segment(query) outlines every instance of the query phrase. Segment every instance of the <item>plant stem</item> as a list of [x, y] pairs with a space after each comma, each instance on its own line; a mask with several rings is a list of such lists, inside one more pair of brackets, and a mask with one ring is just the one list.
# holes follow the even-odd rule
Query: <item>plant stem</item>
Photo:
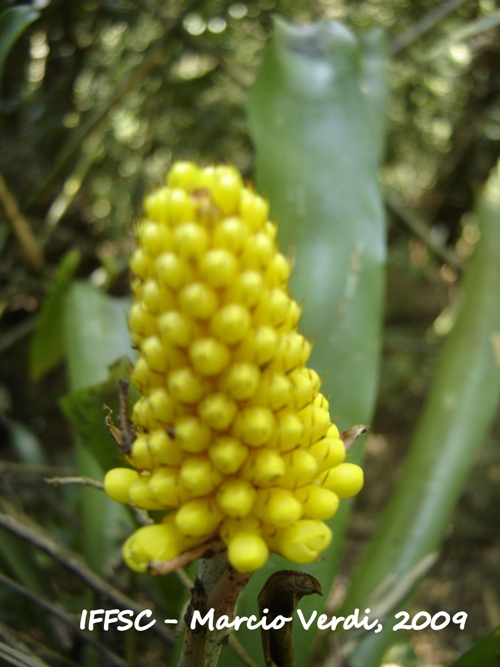
[[[235, 572], [228, 562], [226, 552], [215, 554], [212, 558], [200, 560], [197, 578], [192, 593], [192, 598], [185, 617], [187, 628], [182, 651], [178, 667], [216, 667], [222, 646], [229, 636], [230, 629], [226, 628], [219, 630], [215, 627], [217, 620], [225, 615], [232, 621], [235, 607], [239, 594], [252, 575]], [[210, 630], [208, 624], [198, 627], [195, 622], [191, 628], [194, 612], [198, 611], [203, 619], [211, 609], [214, 609], [213, 619], [214, 629]]]

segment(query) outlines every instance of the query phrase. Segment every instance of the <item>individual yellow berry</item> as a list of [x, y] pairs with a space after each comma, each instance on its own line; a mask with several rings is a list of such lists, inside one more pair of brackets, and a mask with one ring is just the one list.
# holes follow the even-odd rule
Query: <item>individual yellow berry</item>
[[153, 510], [162, 509], [163, 505], [155, 498], [149, 486], [149, 476], [140, 476], [129, 486], [129, 502], [142, 509], [146, 509]]
[[212, 439], [212, 431], [199, 417], [192, 415], [187, 415], [177, 419], [174, 424], [173, 431], [174, 440], [184, 452], [198, 453], [207, 449]]
[[179, 294], [179, 302], [186, 314], [196, 319], [204, 320], [208, 319], [214, 314], [218, 307], [218, 298], [216, 292], [207, 285], [200, 283], [194, 283], [183, 288]]
[[227, 250], [221, 249], [212, 249], [204, 254], [199, 263], [200, 275], [205, 282], [212, 287], [218, 289], [230, 286], [234, 281], [238, 268], [238, 264], [233, 254]]
[[244, 517], [250, 513], [256, 494], [256, 490], [254, 486], [245, 480], [237, 478], [230, 478], [223, 483], [219, 488], [216, 495], [217, 502], [226, 515], [231, 517], [238, 518]]
[[216, 178], [212, 190], [212, 194], [213, 200], [216, 205], [224, 215], [231, 215], [237, 212], [238, 208], [242, 184], [241, 176], [236, 169], [229, 167], [218, 167], [216, 170]]
[[158, 422], [162, 422], [168, 424], [172, 422], [176, 413], [176, 408], [175, 403], [171, 395], [162, 387], [159, 387], [152, 390], [148, 398], [148, 401], [152, 415]]
[[339, 503], [339, 498], [335, 493], [325, 488], [313, 484], [302, 487], [296, 490], [294, 495], [302, 504], [305, 518], [325, 520], [329, 519], [336, 513]]
[[234, 424], [233, 434], [247, 444], [253, 447], [258, 447], [263, 445], [270, 440], [275, 428], [275, 420], [272, 411], [266, 408], [258, 407], [250, 407], [239, 411]]
[[269, 549], [265, 541], [261, 536], [251, 533], [240, 533], [228, 542], [228, 559], [231, 565], [238, 571], [242, 573], [250, 573], [264, 566], [268, 559], [269, 555]]
[[259, 384], [260, 374], [259, 368], [254, 364], [242, 362], [235, 362], [229, 366], [221, 381], [221, 387], [229, 396], [238, 401], [245, 401], [252, 397], [255, 393]]
[[150, 452], [152, 457], [157, 464], [162, 465], [179, 466], [183, 459], [183, 452], [175, 441], [167, 432], [164, 428], [160, 428], [149, 433], [148, 438]]
[[184, 188], [188, 190], [194, 189], [196, 187], [199, 177], [199, 170], [195, 164], [191, 162], [177, 162], [171, 169], [168, 175], [167, 182], [170, 188]]
[[183, 534], [194, 537], [209, 536], [217, 529], [224, 517], [224, 514], [213, 498], [197, 498], [187, 502], [176, 512], [175, 518], [175, 522], [178, 528]]
[[289, 261], [280, 253], [276, 253], [269, 261], [265, 274], [264, 281], [267, 287], [272, 288], [283, 288], [287, 285], [291, 270]]
[[229, 436], [220, 436], [214, 441], [209, 450], [209, 455], [210, 459], [216, 468], [222, 473], [227, 475], [231, 475], [237, 472], [248, 456], [248, 449], [236, 438]]
[[268, 218], [269, 210], [269, 206], [266, 201], [257, 195], [247, 191], [241, 195], [239, 211], [242, 218], [248, 226], [250, 230], [254, 231], [259, 229], [264, 225]]
[[189, 264], [183, 258], [172, 252], [168, 252], [159, 256], [156, 262], [156, 270], [160, 283], [173, 290], [177, 291], [193, 280], [194, 274]]
[[279, 374], [265, 371], [262, 375], [257, 389], [252, 398], [252, 404], [268, 405], [274, 411], [280, 410], [286, 406], [291, 399], [292, 393], [292, 385], [289, 378], [283, 374]]
[[130, 261], [130, 268], [137, 278], [146, 279], [152, 276], [153, 270], [153, 258], [145, 250], [138, 248], [134, 253]]
[[329, 428], [327, 432], [327, 437], [320, 439], [307, 450], [316, 460], [318, 467], [318, 472], [324, 471], [339, 465], [344, 462], [346, 454], [344, 444], [340, 439], [336, 438], [328, 437], [328, 433], [331, 433]]
[[330, 423], [329, 413], [325, 410], [313, 405], [311, 405], [304, 408], [297, 413], [297, 415], [303, 424], [304, 429], [301, 441], [301, 445], [308, 446], [316, 442], [326, 434]]
[[286, 463], [286, 470], [280, 481], [280, 485], [289, 488], [295, 488], [313, 481], [318, 471], [318, 467], [315, 458], [307, 451], [303, 449], [298, 449], [282, 455]]
[[244, 248], [248, 234], [247, 227], [241, 219], [237, 217], [230, 217], [221, 221], [214, 231], [213, 238], [213, 247], [227, 250], [233, 253], [238, 253]]
[[316, 560], [319, 554], [329, 546], [332, 538], [332, 533], [329, 527], [320, 520], [304, 519], [280, 531], [279, 530], [275, 539], [278, 549], [283, 556], [295, 562], [303, 564], [310, 563]]
[[193, 542], [179, 531], [173, 523], [169, 522], [141, 527], [125, 542], [122, 553], [125, 561], [132, 570], [139, 572], [146, 572], [150, 562], [154, 560], [170, 560], [180, 555], [184, 550], [193, 546]]
[[339, 498], [348, 498], [357, 494], [363, 488], [363, 469], [356, 465], [351, 463], [343, 463], [327, 471], [321, 478], [321, 482], [322, 486], [336, 493]]
[[210, 460], [203, 456], [190, 456], [184, 460], [181, 466], [180, 473], [180, 481], [185, 488], [195, 496], [203, 496], [211, 493], [221, 481], [222, 477], [215, 469]]
[[292, 385], [291, 400], [294, 409], [298, 411], [302, 409], [312, 401], [318, 392], [321, 384], [319, 376], [311, 369], [302, 367], [296, 369], [289, 373], [288, 377]]
[[165, 311], [175, 307], [175, 299], [172, 292], [167, 288], [161, 287], [156, 280], [149, 280], [144, 283], [142, 290], [142, 302], [150, 312], [156, 315], [160, 314]]
[[240, 473], [241, 477], [250, 481], [257, 486], [262, 487], [280, 484], [280, 478], [284, 475], [286, 468], [286, 463], [283, 457], [274, 449], [266, 448], [262, 448], [251, 451], [242, 468]]
[[131, 462], [137, 470], [150, 470], [154, 467], [155, 463], [150, 450], [148, 436], [146, 435], [139, 435], [133, 443], [131, 452], [129, 456]]
[[224, 344], [213, 338], [199, 338], [190, 346], [189, 355], [195, 371], [205, 376], [210, 376], [217, 375], [223, 371], [229, 363], [230, 359], [230, 351]]
[[156, 334], [158, 325], [156, 317], [148, 311], [139, 303], [135, 303], [131, 309], [128, 321], [131, 328], [145, 337]]
[[172, 345], [184, 348], [188, 347], [193, 341], [197, 333], [197, 328], [193, 320], [184, 313], [174, 310], [162, 314], [157, 321], [162, 341], [166, 341]]
[[139, 479], [139, 475], [136, 470], [128, 468], [116, 468], [107, 472], [104, 481], [104, 488], [107, 495], [113, 500], [120, 503], [129, 503], [130, 501], [129, 490], [132, 483]]
[[253, 513], [261, 520], [280, 528], [290, 526], [301, 518], [303, 514], [302, 504], [296, 499], [291, 491], [277, 487], [273, 487], [269, 489], [262, 489], [257, 492], [253, 509]]
[[169, 191], [168, 211], [168, 220], [172, 225], [176, 225], [182, 222], [194, 220], [195, 214], [195, 207], [188, 193], [182, 189], [178, 188], [174, 188]]
[[262, 298], [265, 289], [263, 277], [259, 272], [252, 270], [248, 270], [239, 274], [235, 279], [233, 283], [226, 291], [224, 297], [225, 303], [238, 303], [243, 305], [248, 308], [254, 308]]
[[149, 490], [156, 501], [166, 508], [173, 508], [178, 506], [182, 499], [182, 492], [179, 481], [179, 467], [163, 466], [153, 472], [148, 482]]
[[245, 337], [249, 330], [251, 321], [250, 315], [248, 311], [244, 306], [237, 304], [232, 304], [221, 307], [215, 314], [211, 321], [211, 330], [222, 342], [232, 345], [238, 343]]
[[292, 450], [298, 447], [301, 443], [304, 427], [302, 422], [297, 415], [297, 414], [289, 410], [281, 410], [275, 414], [276, 422], [276, 429], [270, 443], [271, 446], [275, 447], [280, 451], [284, 452]]
[[145, 219], [140, 224], [137, 230], [137, 236], [141, 246], [145, 250], [154, 257], [164, 252], [171, 250], [173, 246], [173, 241], [172, 232], [165, 226], [147, 219]]
[[213, 393], [204, 398], [200, 404], [198, 409], [199, 415], [210, 427], [217, 431], [223, 431], [227, 430], [233, 421], [237, 411], [237, 404], [229, 397], [222, 393]]
[[197, 403], [209, 390], [209, 386], [205, 379], [196, 374], [191, 368], [187, 366], [170, 371], [168, 375], [168, 387], [172, 397], [176, 400], [189, 405]]
[[188, 260], [201, 258], [205, 256], [210, 240], [207, 230], [202, 226], [194, 222], [186, 222], [176, 227], [172, 236], [173, 240], [173, 244], [178, 255], [182, 258]]

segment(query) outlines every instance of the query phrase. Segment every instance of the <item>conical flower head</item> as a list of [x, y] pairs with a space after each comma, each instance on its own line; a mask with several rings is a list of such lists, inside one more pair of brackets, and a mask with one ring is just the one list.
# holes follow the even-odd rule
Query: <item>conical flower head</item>
[[144, 572], [152, 560], [171, 559], [217, 535], [226, 543], [231, 564], [240, 572], [251, 572], [265, 564], [271, 550], [301, 563], [314, 561], [331, 541], [331, 531], [324, 521], [335, 515], [340, 499], [358, 493], [363, 481], [361, 468], [344, 462], [345, 451], [336, 426], [331, 424], [327, 400], [320, 392], [321, 379], [307, 364], [312, 345], [297, 330], [301, 309], [287, 291], [291, 263], [277, 250], [275, 226], [268, 219], [268, 203], [244, 184], [236, 168], [227, 166], [201, 168], [183, 161], [173, 166], [166, 183], [145, 198], [143, 216], [137, 227], [138, 246], [130, 262], [135, 301], [129, 317], [130, 330], [139, 354], [131, 379], [142, 394], [131, 415], [137, 435], [126, 461], [133, 467], [110, 470], [104, 484], [109, 497], [147, 510], [165, 510], [163, 523], [141, 528], [128, 539], [123, 557], [131, 568]]

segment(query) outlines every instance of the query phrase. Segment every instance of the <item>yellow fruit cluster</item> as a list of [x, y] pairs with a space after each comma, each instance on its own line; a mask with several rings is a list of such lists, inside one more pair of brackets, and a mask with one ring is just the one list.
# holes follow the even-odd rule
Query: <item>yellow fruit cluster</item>
[[124, 559], [133, 570], [145, 572], [151, 560], [168, 560], [218, 534], [227, 546], [229, 562], [240, 572], [250, 572], [264, 565], [271, 550], [299, 563], [312, 562], [329, 544], [333, 535], [324, 521], [334, 516], [340, 499], [355, 495], [364, 484], [361, 468], [345, 461], [345, 449], [335, 425], [331, 424], [327, 400], [320, 392], [321, 379], [306, 363], [312, 346], [297, 330], [301, 309], [287, 291], [290, 263], [276, 248], [276, 228], [268, 219], [268, 204], [242, 181], [239, 171], [229, 166], [200, 168], [189, 162], [179, 162], [170, 171], [166, 185], [155, 190], [145, 198], [143, 217], [137, 227], [138, 247], [131, 260], [135, 301], [128, 321], [139, 355], [131, 380], [143, 394], [134, 407], [132, 417], [137, 436], [127, 459], [133, 468], [117, 468], [107, 473], [104, 488], [111, 499], [149, 510], [168, 510], [161, 523], [140, 528], [124, 543]]

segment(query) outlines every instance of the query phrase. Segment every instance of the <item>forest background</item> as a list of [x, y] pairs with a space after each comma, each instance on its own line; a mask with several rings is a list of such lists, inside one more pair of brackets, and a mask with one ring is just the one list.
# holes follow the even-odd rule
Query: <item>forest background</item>
[[[116, 523], [106, 544], [92, 538], [92, 521], [102, 502], [100, 491], [73, 485], [49, 485], [43, 479], [82, 473], [81, 442], [102, 429], [99, 443], [109, 442], [102, 426], [101, 395], [81, 394], [79, 408], [60, 400], [74, 390], [106, 380], [111, 350], [126, 355], [129, 345], [124, 318], [119, 339], [103, 336], [91, 359], [81, 356], [81, 343], [96, 327], [113, 332], [129, 293], [128, 258], [134, 243], [132, 231], [145, 191], [162, 180], [172, 161], [233, 162], [246, 178], [255, 180], [256, 156], [248, 120], [248, 97], [273, 30], [273, 15], [301, 25], [320, 19], [339, 20], [357, 32], [378, 26], [386, 34], [388, 95], [384, 157], [378, 173], [387, 216], [387, 257], [382, 350], [375, 411], [364, 447], [365, 488], [352, 505], [341, 566], [332, 595], [338, 606], [397, 481], [437, 368], [443, 343], [451, 330], [459, 307], [463, 269], [481, 237], [475, 201], [500, 156], [500, 13], [493, 0], [457, 0], [445, 2], [300, 0], [247, 2], [85, 1], [48, 0], [35, 2], [12, 34], [11, 48], [0, 53], [4, 65], [0, 93], [0, 485], [2, 516], [15, 517], [24, 525], [39, 524], [57, 543], [82, 554], [89, 567], [137, 601], [153, 601], [161, 615], [180, 611], [187, 595], [175, 576], [147, 582], [123, 571], [118, 548], [131, 525]], [[497, 421], [482, 442], [447, 530], [441, 552], [408, 607], [409, 611], [467, 611], [467, 629], [400, 633], [385, 662], [406, 667], [448, 665], [485, 634], [500, 625], [500, 513], [500, 425]], [[74, 620], [88, 601], [87, 584], [74, 577], [43, 550], [0, 528], [0, 639], [13, 650], [53, 665], [83, 664], [87, 642], [51, 611], [49, 616], [12, 581]], [[139, 637], [124, 646], [99, 638], [108, 650], [126, 654], [127, 664], [163, 665], [165, 636], [146, 643]], [[0, 12], [26, 5], [3, 0]]]

